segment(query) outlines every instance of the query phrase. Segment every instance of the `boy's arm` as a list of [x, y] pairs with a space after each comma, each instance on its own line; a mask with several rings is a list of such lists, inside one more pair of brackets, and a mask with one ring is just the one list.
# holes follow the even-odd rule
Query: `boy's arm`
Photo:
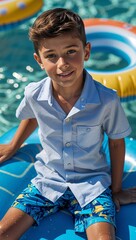
[[112, 189], [113, 199], [116, 205], [117, 211], [119, 211], [120, 207], [121, 204], [125, 204], [132, 203], [136, 202], [136, 188], [130, 188], [123, 190], [122, 187], [122, 182], [124, 165], [125, 153], [125, 143], [124, 139], [120, 139], [112, 140], [114, 139], [109, 139], [109, 145], [111, 164], [111, 175], [112, 183], [111, 187]]
[[122, 188], [122, 181], [124, 165], [125, 153], [125, 144], [124, 139], [118, 139], [112, 140], [114, 139], [109, 139], [109, 149], [110, 151], [111, 167], [112, 187], [111, 185], [113, 194], [114, 193], [119, 192]]
[[22, 120], [12, 140], [7, 144], [1, 144], [0, 147], [0, 163], [1, 163], [9, 159], [20, 147], [23, 143], [31, 134], [37, 127], [38, 125], [36, 119], [25, 119], [27, 120]]

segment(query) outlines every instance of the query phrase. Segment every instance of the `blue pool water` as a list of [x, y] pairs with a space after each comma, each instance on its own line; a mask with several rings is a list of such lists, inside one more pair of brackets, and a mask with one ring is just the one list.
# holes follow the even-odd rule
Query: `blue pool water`
[[[36, 16], [35, 16], [24, 23], [16, 27], [9, 30], [0, 32], [0, 135], [19, 123], [15, 116], [15, 111], [20, 101], [23, 96], [24, 88], [29, 82], [34, 81], [38, 81], [46, 75], [38, 66], [33, 59], [33, 48], [31, 43], [28, 38], [28, 30], [34, 20]], [[110, 18], [126, 22], [136, 26], [136, 0], [126, 0], [128, 1], [120, 0], [77, 0], [46, 0], [42, 9], [40, 12], [51, 8], [58, 7], [63, 7], [71, 9], [80, 14], [83, 19], [88, 18]], [[132, 102], [123, 103], [123, 106], [133, 130], [131, 136], [132, 137], [136, 138], [136, 101], [130, 101]], [[114, 59], [109, 60], [107, 55], [107, 59], [104, 61], [100, 60], [99, 64], [103, 63], [103, 69], [107, 69], [108, 65], [112, 66]], [[99, 61], [92, 61], [92, 65], [94, 68], [98, 68], [97, 63]]]

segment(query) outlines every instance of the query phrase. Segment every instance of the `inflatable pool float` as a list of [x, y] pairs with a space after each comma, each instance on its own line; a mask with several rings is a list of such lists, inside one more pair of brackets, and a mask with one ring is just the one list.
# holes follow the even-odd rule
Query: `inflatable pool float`
[[[25, 145], [20, 148], [20, 149], [10, 160], [0, 165], [0, 208], [1, 206], [0, 215], [0, 219], [1, 219], [13, 201], [18, 195], [27, 185], [30, 181], [36, 174], [34, 168], [35, 157], [38, 152], [42, 149], [39, 140], [37, 130], [26, 140]], [[79, 235], [75, 234], [74, 230], [74, 226], [72, 216], [65, 210], [50, 216], [42, 221], [38, 227], [32, 227], [22, 236], [21, 240], [81, 240], [86, 240], [86, 235]], [[126, 206], [122, 206], [120, 211], [116, 217], [117, 225], [116, 240], [136, 240], [136, 222], [135, 218], [136, 214], [136, 204], [131, 204]], [[126, 140], [126, 157], [125, 162], [123, 183], [124, 187], [133, 186], [134, 179], [136, 179], [136, 140], [132, 140], [128, 138]], [[16, 129], [15, 127], [1, 137], [0, 138], [0, 143], [6, 143], [10, 141], [15, 133]], [[108, 161], [109, 161], [109, 154], [107, 144], [107, 140], [106, 137], [103, 146], [104, 151], [106, 152]]]
[[3, 30], [8, 29], [21, 23], [25, 20], [31, 17], [40, 10], [43, 4], [43, 0], [37, 0], [39, 1], [33, 0], [0, 0], [0, 30]]
[[122, 101], [126, 101], [136, 99], [136, 27], [126, 23], [108, 19], [85, 19], [84, 22], [86, 31], [87, 39], [91, 43], [92, 47], [92, 52], [105, 52], [111, 53], [119, 57], [125, 61], [126, 66], [116, 70], [112, 71], [107, 70], [103, 71], [96, 71], [92, 69], [88, 69], [91, 75], [97, 80], [103, 84], [108, 87], [116, 90]]

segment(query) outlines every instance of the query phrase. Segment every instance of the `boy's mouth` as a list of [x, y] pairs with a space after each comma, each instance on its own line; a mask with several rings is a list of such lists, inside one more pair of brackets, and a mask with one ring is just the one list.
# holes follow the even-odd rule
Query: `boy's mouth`
[[72, 75], [73, 71], [69, 72], [66, 72], [58, 74], [58, 76], [63, 77], [67, 77], [71, 75]]

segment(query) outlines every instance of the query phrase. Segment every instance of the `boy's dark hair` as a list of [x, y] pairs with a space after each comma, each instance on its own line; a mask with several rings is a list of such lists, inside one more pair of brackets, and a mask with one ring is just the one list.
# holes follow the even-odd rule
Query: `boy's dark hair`
[[82, 41], [84, 47], [86, 44], [86, 38], [84, 24], [80, 16], [77, 14], [67, 9], [61, 8], [54, 8], [56, 9], [49, 10], [44, 12], [37, 18], [32, 26], [29, 31], [29, 37], [32, 41], [34, 45], [35, 50], [37, 54], [43, 39], [56, 37], [61, 35], [62, 34], [66, 33], [70, 34], [71, 33], [73, 34]]

